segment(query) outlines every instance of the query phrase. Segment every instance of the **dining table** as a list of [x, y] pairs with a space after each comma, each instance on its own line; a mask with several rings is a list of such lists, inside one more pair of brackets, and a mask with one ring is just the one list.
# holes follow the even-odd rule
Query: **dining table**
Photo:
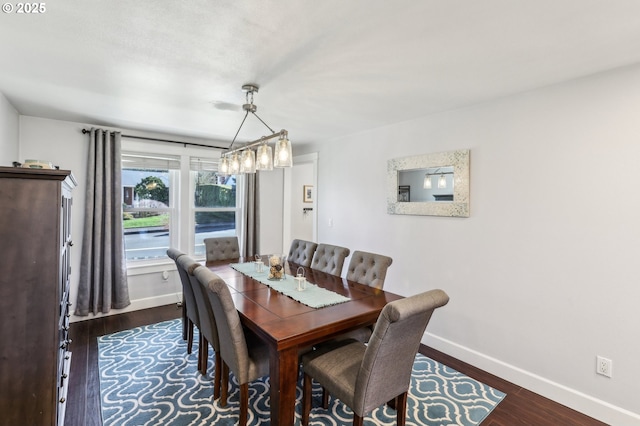
[[255, 333], [269, 348], [270, 400], [270, 415], [271, 425], [293, 425], [295, 416], [296, 390], [299, 371], [299, 353], [319, 343], [329, 340], [349, 331], [374, 324], [385, 304], [403, 297], [383, 290], [378, 289], [290, 262], [285, 262], [285, 274], [291, 276], [301, 272], [309, 283], [346, 297], [345, 301], [327, 306], [315, 308], [299, 302], [235, 268], [234, 264], [246, 263], [253, 260], [241, 258], [221, 261], [207, 261], [206, 266], [226, 282], [230, 290], [243, 326]]

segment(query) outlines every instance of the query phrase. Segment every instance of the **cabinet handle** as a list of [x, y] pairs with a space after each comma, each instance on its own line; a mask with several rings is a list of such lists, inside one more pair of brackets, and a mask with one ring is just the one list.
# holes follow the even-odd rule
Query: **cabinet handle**
[[68, 375], [66, 373], [62, 375], [63, 380], [64, 379], [67, 379]]
[[66, 399], [64, 397], [60, 399], [59, 402], [61, 403], [65, 403]]
[[69, 241], [68, 245], [71, 246], [73, 246], [73, 241]]

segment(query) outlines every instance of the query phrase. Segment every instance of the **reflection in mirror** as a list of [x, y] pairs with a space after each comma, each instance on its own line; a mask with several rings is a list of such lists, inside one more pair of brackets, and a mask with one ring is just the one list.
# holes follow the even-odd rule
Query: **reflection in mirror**
[[399, 171], [398, 180], [399, 188], [405, 187], [407, 194], [410, 194], [410, 198], [402, 197], [402, 193], [399, 191], [398, 202], [419, 202], [442, 201], [454, 201], [454, 170], [453, 166], [445, 166], [443, 167], [435, 167], [423, 169], [409, 170], [405, 170]]
[[392, 159], [388, 161], [387, 179], [388, 183], [387, 194], [388, 213], [393, 214], [424, 215], [459, 217], [469, 217], [469, 150], [458, 150], [445, 152]]

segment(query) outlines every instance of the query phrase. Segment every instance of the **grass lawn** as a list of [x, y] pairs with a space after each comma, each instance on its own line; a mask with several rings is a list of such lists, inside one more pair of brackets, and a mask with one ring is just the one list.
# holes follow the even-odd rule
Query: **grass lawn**
[[163, 214], [161, 215], [142, 218], [135, 218], [122, 221], [125, 229], [137, 228], [146, 227], [155, 227], [164, 226], [168, 223], [169, 215], [167, 214]]

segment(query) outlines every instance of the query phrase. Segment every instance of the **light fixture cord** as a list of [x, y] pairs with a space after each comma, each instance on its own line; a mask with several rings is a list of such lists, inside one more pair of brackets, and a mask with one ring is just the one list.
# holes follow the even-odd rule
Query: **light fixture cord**
[[276, 132], [266, 124], [255, 112], [252, 112], [252, 114], [270, 130], [273, 135]]
[[243, 125], [248, 115], [249, 111], [247, 110], [243, 119], [232, 141], [228, 149], [229, 150], [231, 150], [232, 147]]
[[[250, 112], [263, 124], [270, 130], [273, 135], [276, 132], [270, 127], [255, 113], [255, 109], [253, 110], [249, 109], [246, 109], [246, 113], [228, 149], [231, 150], [236, 139], [247, 117], [249, 112]], [[246, 100], [249, 105], [253, 106], [253, 99], [254, 91], [249, 89], [246, 94]]]

